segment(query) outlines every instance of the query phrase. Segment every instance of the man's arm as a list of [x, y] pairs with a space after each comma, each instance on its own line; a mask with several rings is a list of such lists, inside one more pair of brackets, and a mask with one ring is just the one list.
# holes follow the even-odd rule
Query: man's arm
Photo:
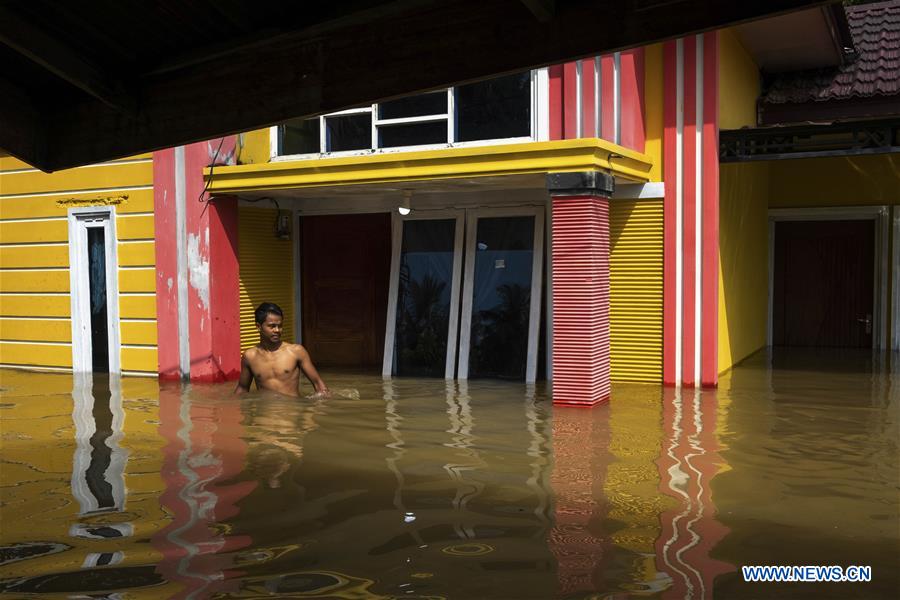
[[236, 394], [241, 394], [249, 391], [252, 380], [252, 372], [245, 354], [241, 360], [241, 374], [234, 392]]
[[297, 357], [301, 370], [314, 387], [317, 393], [327, 393], [328, 389], [326, 385], [319, 375], [306, 349], [301, 345], [297, 345]]

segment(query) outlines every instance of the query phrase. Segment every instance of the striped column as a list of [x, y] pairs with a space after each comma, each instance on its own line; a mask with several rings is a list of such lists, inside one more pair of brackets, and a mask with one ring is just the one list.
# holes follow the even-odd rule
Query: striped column
[[609, 300], [610, 286], [609, 273], [609, 202], [614, 184], [612, 176], [598, 172], [548, 174], [548, 186], [552, 199], [551, 253], [552, 293], [552, 394], [554, 404], [590, 406], [609, 400], [610, 391]]
[[717, 32], [711, 32], [667, 42], [664, 47], [664, 171], [665, 189], [664, 342], [664, 383], [671, 385], [698, 386], [715, 386], [717, 382], [718, 290], [718, 63]]

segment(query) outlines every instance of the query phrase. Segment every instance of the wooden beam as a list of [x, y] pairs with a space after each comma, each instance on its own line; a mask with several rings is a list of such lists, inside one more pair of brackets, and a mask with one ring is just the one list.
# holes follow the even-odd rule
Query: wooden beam
[[35, 62], [54, 74], [103, 103], [118, 110], [135, 113], [138, 107], [133, 96], [126, 91], [124, 85], [108, 76], [97, 66], [84, 58], [63, 42], [49, 35], [39, 27], [24, 19], [4, 5], [0, 3], [0, 42]]
[[9, 155], [33, 165], [41, 165], [47, 162], [46, 149], [47, 151], [46, 121], [35, 107], [33, 100], [22, 90], [14, 84], [0, 76], [0, 138], [0, 156]]
[[369, 102], [632, 47], [786, 11], [825, 3], [820, 0], [771, 0], [767, 2], [710, 2], [703, 0], [571, 0], [558, 4], [556, 16], [547, 23], [540, 23], [515, 0], [458, 0], [343, 27], [311, 38], [301, 32], [246, 51], [144, 78], [138, 85], [142, 111], [132, 118], [98, 102], [58, 107], [51, 126], [50, 157], [39, 167], [53, 170], [119, 157], [267, 126], [294, 117], [311, 116]]
[[543, 23], [549, 21], [555, 16], [556, 10], [556, 4], [555, 0], [521, 0], [522, 4], [531, 12], [538, 21]]

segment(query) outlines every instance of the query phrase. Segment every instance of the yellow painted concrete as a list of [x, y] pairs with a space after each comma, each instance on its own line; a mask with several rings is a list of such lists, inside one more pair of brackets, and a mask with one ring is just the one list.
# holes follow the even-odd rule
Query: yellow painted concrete
[[158, 372], [158, 353], [156, 347], [123, 347], [120, 354], [121, 360], [121, 369], [124, 371], [137, 371], [150, 373], [154, 373]]
[[153, 215], [142, 215], [138, 216], [118, 217], [116, 220], [117, 236], [119, 240], [132, 240], [137, 239], [154, 240], [154, 219]]
[[155, 296], [137, 296], [120, 294], [119, 302], [120, 310], [120, 318], [156, 318], [156, 300]]
[[594, 170], [603, 170], [633, 181], [647, 181], [652, 164], [650, 157], [601, 139], [584, 138], [580, 139], [446, 149], [413, 152], [370, 154], [350, 157], [313, 159], [216, 168], [210, 183], [210, 191], [237, 193], [255, 190], [285, 189], [371, 183], [397, 183], [430, 180], [537, 173]]
[[270, 130], [267, 128], [240, 134], [238, 140], [238, 147], [236, 161], [239, 164], [260, 164], [269, 162], [271, 153], [270, 146]]
[[144, 292], [155, 293], [155, 285], [156, 273], [155, 268], [130, 269], [119, 269], [119, 292]]
[[[30, 165], [20, 160], [10, 156], [0, 157], [0, 172], [15, 170], [38, 170]], [[132, 161], [152, 158], [152, 153], [145, 153], [129, 157], [112, 160], [102, 164], [115, 163], [125, 161]], [[88, 168], [86, 167], [78, 167], [81, 168]]]
[[152, 212], [154, 209], [152, 189], [125, 190], [119, 188], [101, 192], [63, 192], [51, 194], [44, 194], [37, 192], [27, 195], [12, 197], [0, 197], [0, 219], [59, 217], [65, 217], [69, 207], [100, 205], [115, 205], [117, 214], [125, 214], [137, 212]]
[[0, 316], [31, 317], [35, 316], [52, 317], [63, 317], [68, 318], [70, 314], [70, 295], [42, 295], [38, 294], [16, 295], [0, 294]]
[[720, 197], [719, 242], [720, 262], [718, 360], [719, 373], [726, 370], [765, 345], [768, 307], [768, 216], [769, 170], [767, 163], [721, 164], [720, 175]]
[[900, 204], [900, 153], [890, 154], [769, 161], [770, 174], [769, 207], [774, 208], [846, 206]]
[[70, 344], [18, 343], [12, 343], [0, 340], [0, 364], [7, 365], [45, 366], [72, 368], [72, 349]]
[[38, 171], [20, 171], [0, 173], [0, 195], [8, 195], [29, 194], [37, 192], [64, 192], [68, 191], [113, 188], [125, 186], [140, 186], [152, 184], [152, 161], [145, 159], [140, 162], [118, 163], [107, 163], [100, 166], [95, 166], [69, 169], [48, 174]]
[[66, 220], [62, 219], [54, 220], [20, 221], [0, 221], [0, 243], [6, 244], [60, 242], [68, 242], [68, 225]]
[[35, 340], [59, 342], [71, 342], [71, 321], [65, 318], [55, 319], [20, 319], [0, 318], [0, 339], [4, 340], [25, 341]]
[[[126, 243], [121, 243], [117, 245], [118, 250], [118, 262], [120, 267], [129, 266], [155, 266], [155, 244], [151, 240], [146, 242]], [[0, 250], [0, 256], [2, 256], [2, 250]]]
[[663, 85], [663, 47], [661, 43], [645, 47], [645, 83], [644, 87], [645, 109], [645, 148], [644, 153], [650, 158], [652, 166], [648, 174], [649, 180], [655, 182], [662, 181], [663, 165], [663, 138], [664, 134], [663, 115], [664, 90]]
[[752, 58], [731, 30], [719, 30], [719, 82], [718, 91], [719, 125], [720, 129], [735, 129], [746, 126], [755, 126], [757, 121], [756, 114], [756, 102], [760, 92], [759, 70]]
[[0, 246], [0, 268], [34, 268], [69, 267], [69, 250], [68, 245], [61, 245], [43, 246], [37, 245], [15, 246]]
[[157, 345], [157, 322], [155, 321], [120, 321], [121, 344], [146, 345]]
[[30, 293], [53, 292], [69, 292], [69, 269], [61, 270], [8, 270], [0, 272], [0, 289], [4, 292], [26, 292]]

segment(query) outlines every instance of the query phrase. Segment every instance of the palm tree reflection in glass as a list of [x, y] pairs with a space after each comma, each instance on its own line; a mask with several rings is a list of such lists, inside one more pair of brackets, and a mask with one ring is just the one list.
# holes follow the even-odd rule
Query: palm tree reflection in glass
[[475, 312], [472, 318], [472, 331], [470, 357], [470, 376], [480, 376], [517, 379], [524, 379], [525, 375], [529, 311], [530, 307], [530, 289], [522, 285], [513, 283], [504, 283], [495, 288], [501, 302], [493, 307]]
[[444, 373], [447, 348], [447, 340], [449, 317], [449, 306], [445, 300], [447, 283], [439, 280], [430, 274], [424, 274], [418, 280], [409, 277], [409, 266], [404, 262], [401, 267], [397, 322], [397, 338], [399, 349], [398, 371], [404, 375], [441, 377]]

